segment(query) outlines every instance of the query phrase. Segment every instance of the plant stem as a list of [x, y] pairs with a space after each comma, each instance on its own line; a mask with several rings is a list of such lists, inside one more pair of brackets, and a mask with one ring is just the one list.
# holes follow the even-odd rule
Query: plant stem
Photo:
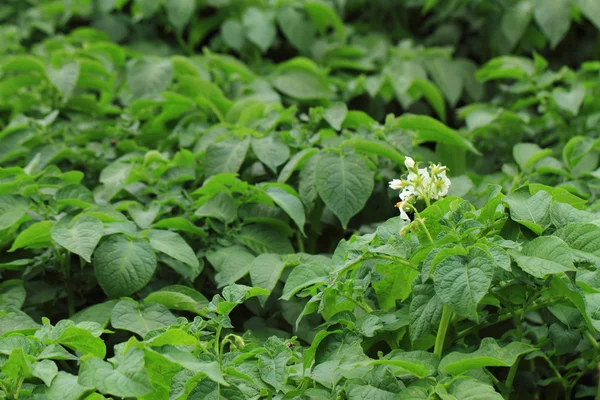
[[434, 354], [438, 356], [439, 359], [441, 359], [442, 354], [446, 335], [448, 327], [452, 315], [452, 311], [446, 304], [443, 307], [442, 315], [438, 330], [436, 337], [434, 349]]
[[298, 230], [296, 233], [296, 235], [297, 243], [299, 252], [304, 253], [305, 251], [303, 239], [302, 240], [301, 234]]
[[[515, 313], [513, 316], [515, 320], [516, 328], [516, 340], [521, 342], [522, 336], [522, 319], [523, 319], [526, 307], [524, 307], [519, 313]], [[513, 365], [511, 366], [505, 383], [508, 388], [512, 388], [513, 382], [520, 363], [520, 357], [518, 357]]]
[[[597, 393], [595, 399], [596, 400], [600, 400], [600, 377], [598, 377], [597, 389]], [[600, 365], [599, 363], [597, 369], [598, 375], [600, 375]]]
[[430, 233], [428, 229], [420, 215], [418, 211], [412, 204], [408, 203], [407, 204], [414, 212], [416, 217], [415, 221], [421, 224], [424, 229], [427, 236], [431, 244], [435, 244]]
[[586, 329], [583, 333], [583, 335], [586, 339], [596, 350], [600, 349], [600, 346], [596, 340], [591, 333], [587, 330]]

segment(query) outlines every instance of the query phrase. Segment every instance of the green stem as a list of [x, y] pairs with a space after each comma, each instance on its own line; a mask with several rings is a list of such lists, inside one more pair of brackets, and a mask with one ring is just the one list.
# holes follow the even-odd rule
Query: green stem
[[427, 236], [431, 244], [435, 244], [430, 233], [428, 229], [420, 215], [418, 211], [412, 204], [408, 203], [406, 203], [414, 212], [416, 217], [415, 221], [421, 224], [424, 229]]
[[586, 329], [583, 333], [583, 335], [586, 339], [596, 350], [600, 349], [600, 346], [596, 340], [591, 333], [587, 330]]
[[[514, 317], [516, 326], [516, 340], [521, 342], [522, 336], [522, 319], [523, 319], [526, 307], [524, 307], [519, 313], [515, 313]], [[520, 363], [520, 357], [518, 357], [513, 365], [511, 366], [505, 383], [508, 388], [512, 388], [513, 382]]]
[[299, 252], [304, 253], [305, 253], [304, 243], [300, 233], [298, 230], [296, 233], [297, 244]]
[[434, 354], [438, 356], [440, 360], [442, 355], [445, 340], [449, 323], [452, 315], [452, 311], [446, 304], [443, 307], [442, 315], [438, 330], [436, 337], [434, 349]]

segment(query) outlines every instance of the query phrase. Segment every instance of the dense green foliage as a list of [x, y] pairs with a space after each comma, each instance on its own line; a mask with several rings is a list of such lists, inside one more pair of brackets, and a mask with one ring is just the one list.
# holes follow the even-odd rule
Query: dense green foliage
[[[2, 0], [0, 16], [0, 399], [65, 400], [119, 398], [151, 400], [208, 399], [426, 399], [459, 400], [591, 398], [599, 396], [600, 326], [600, 61], [600, 5], [594, 0]], [[411, 222], [394, 207], [398, 194], [387, 182], [407, 175], [406, 156], [426, 166], [431, 162], [445, 164], [451, 183], [448, 195], [409, 201]]]

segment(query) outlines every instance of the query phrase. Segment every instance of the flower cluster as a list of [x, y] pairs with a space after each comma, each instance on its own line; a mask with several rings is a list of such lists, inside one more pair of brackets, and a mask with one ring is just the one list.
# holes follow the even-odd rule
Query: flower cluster
[[432, 164], [428, 167], [424, 168], [418, 168], [418, 164], [411, 157], [405, 157], [405, 165], [408, 170], [408, 174], [405, 179], [394, 179], [389, 184], [390, 188], [401, 191], [399, 195], [401, 201], [396, 204], [400, 211], [401, 218], [404, 220], [410, 220], [406, 213], [405, 206], [411, 202], [420, 199], [424, 200], [428, 206], [431, 200], [436, 200], [447, 195], [450, 185], [450, 181], [446, 174], [447, 168], [440, 164]]

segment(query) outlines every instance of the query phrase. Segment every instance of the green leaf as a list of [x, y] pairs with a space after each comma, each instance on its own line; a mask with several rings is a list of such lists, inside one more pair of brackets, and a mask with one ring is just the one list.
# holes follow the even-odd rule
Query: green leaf
[[228, 19], [222, 24], [220, 28], [221, 36], [226, 44], [230, 47], [238, 51], [239, 51], [243, 48], [245, 41], [244, 33], [244, 29], [242, 25], [238, 20], [234, 19]]
[[[285, 268], [286, 264], [278, 254], [261, 254], [252, 261], [248, 267], [252, 284], [252, 285], [266, 289], [272, 292], [280, 278], [284, 268]], [[268, 298], [268, 297], [260, 297], [259, 300], [263, 308]]]
[[435, 354], [424, 351], [413, 351], [409, 352], [393, 351], [389, 356], [384, 359], [374, 360], [367, 363], [367, 365], [386, 365], [397, 368], [395, 374], [401, 374], [407, 372], [420, 378], [424, 378], [432, 374], [436, 371], [439, 362], [438, 358]]
[[273, 173], [277, 174], [277, 168], [288, 160], [290, 153], [289, 148], [278, 135], [270, 135], [259, 139], [252, 139], [252, 149], [260, 161], [266, 165]]
[[331, 127], [338, 131], [341, 130], [342, 125], [348, 113], [348, 109], [345, 103], [341, 102], [335, 102], [325, 110], [324, 114], [324, 118]]
[[531, 143], [517, 143], [513, 148], [513, 156], [515, 160], [521, 169], [522, 170], [528, 170], [532, 168], [538, 161], [547, 156], [552, 154], [552, 149], [541, 149], [537, 144]]
[[237, 173], [246, 157], [246, 155], [251, 140], [247, 138], [243, 140], [227, 140], [210, 144], [207, 149], [204, 157], [205, 171], [206, 177], [223, 173]]
[[301, 232], [304, 234], [305, 216], [304, 207], [298, 196], [293, 189], [289, 188], [294, 194], [291, 193], [278, 186], [269, 186], [264, 190], [270, 198], [282, 209], [289, 215], [296, 224]]
[[413, 79], [408, 92], [411, 96], [417, 98], [421, 96], [424, 96], [438, 115], [442, 121], [446, 121], [446, 105], [441, 92], [434, 84], [427, 80], [415, 78]]
[[513, 253], [513, 257], [519, 266], [526, 272], [538, 278], [544, 278], [551, 274], [556, 274], [567, 271], [575, 271], [576, 269], [573, 264], [573, 256], [567, 244], [560, 238], [553, 236], [539, 237], [526, 244], [523, 248], [521, 253]]
[[273, 16], [256, 7], [249, 7], [244, 13], [242, 17], [242, 23], [248, 40], [253, 43], [264, 53], [272, 46], [276, 36], [276, 28], [273, 20]]
[[577, 262], [587, 262], [593, 265], [597, 268], [600, 268], [600, 228], [598, 225], [586, 223], [572, 223], [556, 231], [554, 235], [564, 241], [569, 247], [573, 256], [573, 260]]
[[284, 183], [290, 178], [294, 171], [302, 168], [309, 159], [319, 152], [316, 148], [309, 148], [300, 151], [293, 156], [284, 167], [281, 171], [277, 180], [278, 183]]
[[540, 236], [545, 229], [549, 227], [551, 223], [550, 216], [550, 211], [551, 197], [546, 191], [540, 191], [530, 197], [528, 190], [518, 190], [503, 198], [503, 201], [509, 206], [511, 219], [527, 227]]
[[285, 6], [283, 5], [279, 8], [276, 16], [278, 24], [284, 36], [294, 47], [303, 52], [308, 52], [310, 49], [315, 39], [315, 29], [308, 19], [301, 13], [297, 11], [291, 6]]
[[50, 231], [50, 236], [55, 242], [69, 251], [80, 256], [89, 263], [91, 260], [91, 256], [103, 235], [104, 226], [101, 221], [94, 217], [87, 215], [80, 215], [70, 222], [60, 221], [53, 226]]
[[0, 195], [0, 230], [3, 230], [12, 226], [18, 222], [26, 213], [29, 207], [29, 203], [26, 198], [18, 195]]
[[418, 274], [417, 270], [408, 267], [402, 264], [391, 263], [389, 264], [379, 264], [376, 268], [377, 272], [383, 275], [383, 279], [372, 283], [373, 288], [376, 292], [379, 305], [382, 310], [388, 310], [395, 306], [397, 300], [405, 301], [412, 291], [412, 282]]
[[594, 0], [577, 0], [576, 2], [579, 6], [582, 12], [596, 27], [596, 28], [600, 30], [600, 3]]
[[12, 252], [18, 249], [25, 248], [37, 248], [50, 247], [50, 240], [51, 242], [50, 231], [53, 224], [49, 221], [40, 221], [42, 222], [37, 222], [29, 226], [18, 235], [12, 246], [8, 251]]
[[102, 339], [94, 336], [89, 330], [74, 326], [68, 326], [53, 343], [59, 344], [70, 348], [79, 351], [84, 354], [91, 354], [97, 357], [104, 358], [106, 354], [106, 347]]
[[261, 379], [265, 382], [274, 387], [278, 392], [285, 384], [289, 374], [289, 368], [287, 365], [292, 356], [291, 350], [279, 339], [275, 337], [270, 337], [265, 344], [265, 348], [269, 350], [258, 354], [258, 368]]
[[561, 109], [568, 112], [573, 115], [578, 115], [581, 106], [584, 100], [586, 93], [586, 88], [582, 85], [577, 85], [567, 90], [563, 88], [555, 88], [552, 92], [552, 98], [558, 106]]
[[346, 228], [351, 217], [357, 214], [364, 207], [374, 188], [373, 174], [363, 159], [355, 154], [343, 155], [332, 153], [325, 153], [319, 159], [316, 174], [316, 187], [320, 196], [332, 212], [340, 219], [342, 226]]
[[25, 301], [27, 294], [23, 285], [23, 281], [18, 279], [10, 279], [0, 283], [0, 309], [21, 309]]
[[60, 371], [52, 381], [51, 386], [45, 389], [44, 393], [49, 400], [78, 400], [85, 394], [92, 391], [94, 387], [84, 386], [78, 382], [78, 377], [62, 371]]
[[572, 353], [579, 344], [582, 337], [580, 332], [574, 329], [566, 329], [556, 322], [549, 326], [548, 335], [553, 344], [556, 351], [556, 355], [558, 356], [570, 353]]
[[128, 65], [127, 70], [127, 83], [134, 98], [139, 98], [152, 96], [160, 93], [166, 90], [173, 80], [174, 72], [171, 60], [167, 59], [161, 59], [147, 56], [132, 60]]
[[556, 47], [569, 30], [571, 23], [571, 0], [537, 0], [534, 10], [534, 18], [543, 33], [549, 39], [552, 48]]
[[224, 191], [218, 193], [201, 206], [195, 213], [196, 216], [201, 217], [208, 217], [217, 219], [228, 224], [234, 221], [237, 216], [237, 209], [238, 207], [231, 195]]
[[410, 318], [409, 331], [410, 337], [413, 342], [433, 332], [438, 326], [441, 319], [444, 304], [435, 292], [434, 285], [427, 284], [425, 285], [415, 285], [413, 292], [413, 296], [409, 310]]
[[95, 202], [94, 197], [92, 192], [84, 186], [79, 184], [70, 184], [72, 185], [67, 185], [59, 189], [56, 193], [56, 199], [58, 204], [69, 206], [78, 207], [83, 209], [91, 207]]
[[481, 400], [502, 400], [505, 398], [499, 393], [495, 389], [491, 384], [487, 384], [472, 378], [468, 379], [458, 379], [453, 381], [448, 388], [448, 393], [453, 396], [452, 398], [458, 399]]
[[326, 284], [329, 280], [329, 275], [331, 270], [331, 266], [323, 263], [324, 262], [310, 262], [312, 263], [302, 264], [294, 268], [286, 280], [281, 299], [289, 300], [297, 293], [301, 290], [312, 285], [319, 284]]
[[161, 304], [167, 308], [173, 310], [182, 310], [197, 313], [209, 304], [208, 300], [199, 292], [189, 287], [180, 285], [171, 285], [162, 288], [149, 294], [144, 300], [144, 303], [156, 303]]
[[49, 387], [54, 379], [58, 373], [58, 368], [54, 362], [50, 360], [43, 360], [32, 364], [32, 375], [38, 378], [43, 381], [45, 385]]
[[96, 322], [104, 328], [108, 325], [110, 318], [111, 313], [114, 307], [118, 302], [117, 300], [110, 300], [105, 302], [92, 305], [78, 312], [69, 318], [71, 320], [77, 324], [81, 322], [87, 321]]
[[173, 217], [169, 218], [163, 219], [153, 224], [152, 227], [155, 228], [170, 229], [183, 231], [189, 233], [198, 235], [202, 237], [206, 237], [207, 235], [205, 231], [201, 228], [195, 225], [187, 219], [182, 217]]
[[214, 276], [219, 288], [226, 286], [237, 281], [246, 275], [249, 271], [249, 267], [255, 258], [245, 247], [237, 245], [229, 247], [224, 247], [207, 254], [207, 259], [213, 266], [218, 273]]
[[458, 132], [448, 127], [442, 123], [430, 117], [406, 114], [396, 120], [398, 128], [413, 130], [417, 132], [416, 139], [422, 142], [426, 142], [430, 141], [443, 143], [456, 146], [470, 151], [478, 155], [481, 154], [468, 139], [467, 139]]
[[133, 241], [121, 235], [111, 235], [102, 241], [94, 254], [94, 271], [100, 285], [105, 293], [110, 297], [120, 297], [129, 295], [143, 288], [151, 280], [157, 265], [156, 256], [153, 248], [148, 242], [139, 240]]
[[293, 253], [293, 248], [290, 242], [285, 236], [281, 234], [279, 230], [273, 228], [266, 225], [256, 224], [250, 224], [242, 227], [236, 238], [238, 241], [258, 254], [267, 253], [288, 254]]
[[477, 247], [472, 247], [469, 251], [468, 256], [453, 255], [446, 258], [439, 262], [433, 274], [433, 278], [435, 286], [435, 291], [442, 301], [458, 314], [467, 317], [476, 315], [478, 302], [487, 294], [494, 275], [494, 263], [489, 254]]
[[163, 2], [162, 0], [135, 0], [135, 4], [139, 6], [141, 12], [145, 18], [151, 17], [153, 15], [158, 11]]
[[276, 89], [288, 96], [303, 101], [325, 99], [329, 98], [332, 94], [329, 88], [329, 83], [326, 78], [314, 70], [300, 66], [288, 67], [281, 71], [277, 72], [273, 79], [273, 84]]
[[522, 1], [510, 6], [502, 17], [500, 28], [504, 36], [508, 41], [508, 51], [512, 50], [523, 36], [532, 19], [534, 5], [532, 1]]
[[195, 9], [195, 0], [169, 0], [165, 1], [165, 5], [167, 13], [167, 17], [169, 21], [175, 28], [178, 32], [182, 32], [187, 24], [194, 13]]
[[520, 342], [512, 342], [504, 347], [500, 347], [494, 338], [486, 337], [482, 339], [479, 349], [471, 353], [465, 353], [453, 352], [444, 357], [440, 362], [439, 369], [447, 372], [453, 375], [459, 375], [472, 370], [487, 367], [509, 367], [513, 365], [519, 356], [526, 354], [535, 350], [533, 346]]
[[145, 369], [144, 357], [144, 353], [141, 349], [131, 348], [127, 352], [117, 363], [116, 368], [112, 365], [97, 357], [83, 357], [81, 361], [81, 366], [78, 381], [80, 385], [95, 387], [102, 393], [122, 397], [133, 397], [146, 395], [152, 393], [154, 389]]
[[200, 266], [198, 258], [192, 249], [180, 235], [174, 232], [165, 230], [157, 230], [153, 229], [148, 232], [148, 235], [152, 248], [186, 264], [190, 265], [192, 268], [199, 269]]
[[47, 73], [49, 78], [52, 83], [58, 90], [61, 93], [63, 102], [67, 102], [71, 96], [75, 88], [80, 76], [80, 65], [76, 62], [69, 62], [58, 69], [48, 68]]
[[139, 203], [133, 203], [128, 206], [127, 210], [136, 224], [142, 229], [146, 229], [150, 227], [158, 215], [161, 207], [159, 202], [153, 201], [146, 207], [145, 207]]
[[362, 386], [355, 386], [348, 394], [348, 400], [364, 400], [368, 399], [389, 400], [393, 400], [397, 398], [395, 393], [390, 392], [368, 385]]
[[336, 32], [339, 41], [344, 41], [345, 37], [345, 28], [341, 19], [329, 5], [320, 0], [309, 0], [304, 3], [305, 8], [318, 32], [322, 35], [324, 35], [329, 27], [332, 27]]
[[155, 303], [146, 304], [142, 305], [130, 299], [120, 300], [114, 307], [111, 314], [111, 325], [116, 329], [126, 330], [137, 334], [143, 337], [151, 330], [176, 324], [177, 320], [163, 305]]

